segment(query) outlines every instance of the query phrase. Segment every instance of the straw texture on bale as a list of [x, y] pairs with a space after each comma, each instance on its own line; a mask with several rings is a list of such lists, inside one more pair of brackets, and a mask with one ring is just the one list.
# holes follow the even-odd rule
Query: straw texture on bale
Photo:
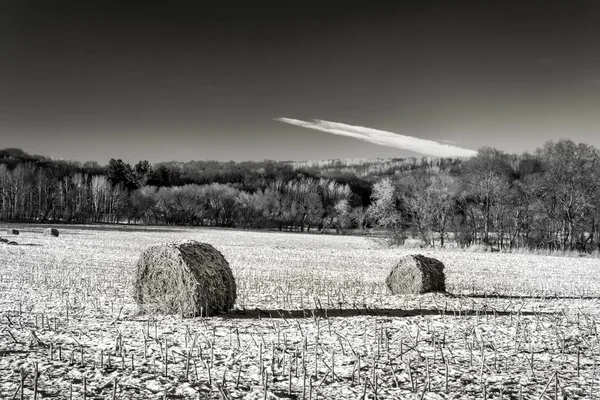
[[15, 229], [8, 229], [7, 234], [14, 235], [19, 235], [19, 230]]
[[170, 314], [180, 314], [184, 316], [211, 315], [220, 311], [226, 311], [232, 309], [236, 299], [236, 284], [231, 268], [222, 254], [210, 244], [189, 240], [151, 246], [142, 252], [138, 261], [134, 281], [134, 297], [136, 302], [145, 311], [157, 311]]
[[445, 291], [445, 281], [444, 266], [441, 261], [418, 254], [403, 257], [390, 271], [386, 279], [386, 284], [389, 290], [393, 294], [419, 294], [437, 291]]
[[45, 228], [44, 234], [47, 236], [52, 236], [57, 237], [59, 236], [59, 232], [58, 229], [54, 228], [47, 228], [46, 230]]

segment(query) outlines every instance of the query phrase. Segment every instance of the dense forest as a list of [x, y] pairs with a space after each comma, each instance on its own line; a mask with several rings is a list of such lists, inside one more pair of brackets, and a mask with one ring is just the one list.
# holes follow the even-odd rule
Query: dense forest
[[511, 155], [492, 148], [481, 148], [475, 157], [464, 159], [413, 158], [385, 160], [331, 160], [315, 162], [224, 162], [210, 161], [172, 162], [153, 164], [143, 160], [133, 165], [112, 158], [105, 167], [95, 162], [75, 162], [30, 155], [18, 149], [0, 149], [0, 219], [4, 221], [86, 223], [130, 223], [221, 226], [262, 229], [345, 232], [350, 229], [362, 231], [369, 228], [384, 228], [394, 240], [401, 242], [412, 235], [428, 245], [439, 246], [455, 243], [464, 246], [476, 243], [485, 243], [498, 248], [522, 247], [588, 251], [600, 249], [599, 227], [600, 212], [600, 152], [593, 146], [562, 140], [547, 143], [532, 154]]

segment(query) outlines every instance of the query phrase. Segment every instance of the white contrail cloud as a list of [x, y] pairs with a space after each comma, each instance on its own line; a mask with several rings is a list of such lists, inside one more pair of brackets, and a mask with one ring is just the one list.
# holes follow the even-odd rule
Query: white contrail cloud
[[280, 117], [275, 120], [305, 128], [317, 130], [337, 135], [350, 137], [383, 146], [397, 148], [412, 151], [420, 154], [437, 157], [471, 157], [477, 155], [476, 151], [452, 145], [440, 143], [436, 141], [418, 138], [366, 127], [353, 125], [316, 119], [311, 121], [306, 121], [290, 118]]

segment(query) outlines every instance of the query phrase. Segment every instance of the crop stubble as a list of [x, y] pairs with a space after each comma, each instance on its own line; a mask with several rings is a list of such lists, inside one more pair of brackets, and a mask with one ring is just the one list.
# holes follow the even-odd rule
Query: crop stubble
[[[88, 398], [174, 398], [263, 398], [273, 396], [299, 398], [480, 398], [555, 398], [590, 398], [599, 389], [597, 314], [600, 293], [600, 262], [596, 259], [430, 250], [422, 254], [440, 259], [446, 265], [447, 289], [453, 295], [392, 296], [386, 293], [384, 279], [395, 260], [413, 250], [384, 247], [364, 237], [200, 229], [114, 231], [77, 228], [62, 229], [60, 238], [44, 237], [38, 228], [22, 226], [19, 242], [42, 246], [1, 246], [0, 256], [0, 398], [20, 398], [22, 382], [24, 397], [55, 398], [83, 398], [83, 389]], [[179, 316], [138, 315], [131, 294], [132, 271], [139, 253], [149, 245], [183, 238], [212, 243], [231, 264], [238, 286], [237, 311], [213, 318], [183, 319]]]

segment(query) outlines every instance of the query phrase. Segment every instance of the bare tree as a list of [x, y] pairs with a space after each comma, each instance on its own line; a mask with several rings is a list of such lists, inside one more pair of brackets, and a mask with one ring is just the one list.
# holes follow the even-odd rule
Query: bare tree
[[600, 156], [598, 150], [586, 144], [576, 144], [569, 140], [561, 140], [557, 142], [547, 142], [542, 151], [542, 156], [547, 168], [545, 176], [545, 191], [543, 195], [552, 219], [558, 224], [554, 230], [555, 238], [561, 245], [562, 250], [575, 248], [577, 240], [586, 242], [592, 238], [591, 234], [594, 230], [597, 210], [595, 210], [594, 198], [599, 195], [600, 183], [597, 177], [600, 173]]
[[373, 185], [372, 200], [372, 204], [369, 209], [369, 213], [373, 219], [377, 224], [390, 230], [394, 236], [402, 233], [404, 221], [400, 207], [401, 203], [394, 182], [389, 178], [385, 178]]
[[475, 202], [471, 203], [476, 209], [478, 215], [482, 222], [483, 240], [486, 244], [490, 242], [490, 235], [493, 225], [493, 209], [500, 197], [509, 188], [511, 168], [506, 154], [496, 149], [484, 147], [479, 150], [477, 156], [467, 161], [464, 167], [465, 171], [464, 180], [467, 192], [472, 195]]

